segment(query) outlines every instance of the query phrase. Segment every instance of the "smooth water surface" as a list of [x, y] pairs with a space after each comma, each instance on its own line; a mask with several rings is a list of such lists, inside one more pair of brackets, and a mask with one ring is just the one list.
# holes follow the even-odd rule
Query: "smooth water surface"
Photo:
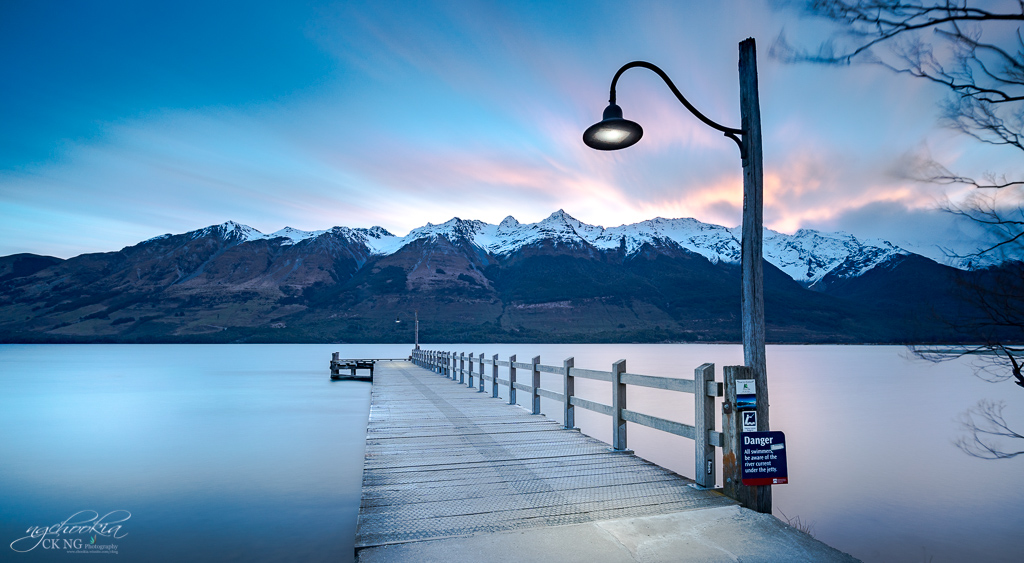
[[[51, 526], [81, 511], [130, 511], [116, 539], [99, 536], [96, 544], [118, 545], [117, 556], [93, 554], [87, 558], [120, 561], [350, 561], [359, 499], [370, 385], [362, 382], [331, 382], [327, 374], [331, 351], [346, 357], [406, 357], [409, 345], [0, 345], [0, 561], [73, 560], [81, 555], [41, 546], [21, 554], [8, 547], [31, 528]], [[975, 379], [965, 361], [936, 365], [908, 359], [902, 347], [848, 346], [768, 346], [772, 428], [787, 433], [790, 484], [774, 487], [775, 512], [812, 524], [815, 537], [867, 561], [1018, 561], [1024, 489], [1018, 486], [1024, 460], [986, 461], [969, 458], [951, 443], [959, 433], [957, 416], [983, 398], [1007, 400], [1011, 424], [1024, 428], [1024, 408], [1012, 383], [992, 384]], [[719, 381], [722, 366], [742, 363], [739, 345], [566, 345], [447, 345], [428, 348], [517, 356], [520, 362], [540, 354], [542, 363], [558, 365], [572, 355], [578, 367], [607, 370], [615, 360], [626, 358], [629, 372], [690, 378], [700, 363], [715, 362]], [[693, 442], [629, 424], [629, 446], [641, 456], [688, 476], [693, 476]], [[631, 410], [692, 423], [693, 396], [631, 387], [628, 399]], [[605, 442], [611, 436], [610, 418], [578, 409], [577, 426]], [[610, 385], [577, 379], [577, 394], [609, 404]], [[543, 399], [543, 412], [561, 421], [561, 405]], [[561, 389], [560, 377], [544, 374], [544, 387]]]
[[[370, 383], [329, 381], [330, 352], [345, 350], [341, 345], [0, 345], [0, 351], [0, 535], [4, 561], [71, 560], [82, 557], [118, 561], [344, 561], [352, 559], [355, 522], [359, 501]], [[14, 552], [9, 545], [33, 527], [46, 527], [65, 520], [80, 511], [129, 511], [117, 538], [98, 536], [97, 544], [117, 545], [117, 555], [70, 553], [32, 539], [14, 545], [25, 553]], [[408, 355], [408, 346], [372, 348], [384, 357]], [[97, 534], [63, 534], [62, 538], [88, 541]]]
[[[775, 516], [811, 525], [816, 538], [866, 561], [947, 562], [972, 561], [1021, 561], [1021, 524], [1024, 519], [1024, 488], [1019, 485], [1024, 469], [1024, 457], [992, 461], [969, 457], [952, 443], [962, 433], [958, 418], [981, 399], [1006, 400], [1006, 418], [1017, 430], [1024, 429], [1024, 393], [1010, 382], [991, 384], [974, 377], [969, 359], [937, 364], [912, 359], [904, 346], [809, 346], [789, 345], [767, 347], [771, 428], [786, 433], [790, 484], [773, 487]], [[625, 359], [630, 373], [693, 378], [693, 369], [705, 362], [715, 363], [717, 380], [722, 381], [722, 365], [742, 365], [742, 348], [736, 345], [473, 345], [428, 347], [505, 359], [511, 354], [527, 364], [537, 354], [543, 364], [560, 366], [565, 358], [573, 356], [577, 367], [609, 371], [616, 360]], [[628, 423], [628, 446], [640, 456], [691, 478], [694, 473], [693, 441]], [[631, 410], [693, 424], [693, 395], [629, 387], [627, 401]], [[576, 422], [583, 432], [607, 442], [611, 440], [611, 418], [576, 408]], [[611, 384], [576, 378], [576, 395], [610, 405]], [[542, 412], [561, 422], [562, 404], [542, 398]], [[542, 386], [561, 392], [561, 376], [542, 374]], [[529, 395], [519, 391], [518, 404], [529, 404]], [[719, 453], [717, 484], [721, 487], [721, 457]]]

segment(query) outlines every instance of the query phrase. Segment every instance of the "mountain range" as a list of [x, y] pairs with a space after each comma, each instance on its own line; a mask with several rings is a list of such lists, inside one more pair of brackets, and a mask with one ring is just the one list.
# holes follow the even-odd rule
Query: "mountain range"
[[[740, 231], [691, 219], [656, 219], [610, 228], [585, 224], [560, 210], [538, 223], [524, 224], [509, 216], [498, 224], [458, 219], [420, 227], [399, 238], [381, 227], [301, 231], [287, 227], [269, 235], [232, 221], [181, 234], [165, 234], [115, 252], [84, 254], [67, 260], [28, 253], [0, 257], [0, 340], [8, 342], [411, 342], [413, 312], [419, 312], [421, 342], [581, 341], [592, 342], [738, 341], [739, 337]], [[764, 230], [766, 320], [769, 342], [960, 342], [974, 339], [951, 328], [949, 318], [976, 315], [958, 296], [964, 278], [983, 279], [989, 270], [959, 270], [881, 240], [803, 229], [791, 235]]]

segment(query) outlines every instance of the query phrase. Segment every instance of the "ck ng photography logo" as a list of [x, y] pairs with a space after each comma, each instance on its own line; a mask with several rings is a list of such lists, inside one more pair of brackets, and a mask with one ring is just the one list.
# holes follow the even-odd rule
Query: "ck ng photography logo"
[[131, 518], [131, 513], [126, 510], [115, 510], [101, 516], [97, 511], [84, 510], [73, 514], [65, 520], [49, 526], [31, 526], [26, 531], [26, 536], [14, 540], [10, 545], [11, 549], [20, 553], [30, 552], [38, 548], [43, 550], [64, 551], [68, 553], [102, 553], [114, 555], [118, 554], [118, 544], [112, 543], [128, 535], [123, 524]]

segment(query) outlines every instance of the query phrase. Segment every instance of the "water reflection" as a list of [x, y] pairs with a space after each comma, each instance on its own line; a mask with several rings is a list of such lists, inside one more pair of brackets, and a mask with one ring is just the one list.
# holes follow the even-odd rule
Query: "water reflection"
[[[5, 561], [15, 555], [8, 546], [31, 526], [49, 526], [81, 510], [131, 510], [118, 560], [173, 561], [350, 560], [358, 507], [370, 384], [329, 381], [327, 365], [333, 350], [345, 356], [405, 357], [410, 346], [300, 345], [121, 346], [111, 345], [36, 346], [2, 345], [0, 349], [0, 533]], [[775, 508], [812, 523], [817, 538], [867, 561], [1017, 561], [1023, 489], [1016, 486], [1023, 460], [987, 461], [967, 457], [951, 443], [959, 431], [956, 416], [983, 398], [1012, 400], [1013, 383], [991, 384], [974, 379], [966, 361], [936, 365], [904, 359], [904, 348], [864, 346], [768, 346], [772, 428], [787, 432], [790, 484], [774, 488]], [[578, 367], [607, 370], [617, 359], [626, 358], [629, 372], [692, 378], [696, 366], [713, 361], [721, 380], [722, 366], [740, 364], [740, 346], [688, 345], [448, 345], [443, 349], [529, 358], [540, 354], [542, 363], [558, 365], [571, 355]], [[687, 476], [694, 475], [692, 441], [629, 424], [629, 446], [644, 457]], [[693, 420], [693, 396], [638, 388], [629, 390], [630, 409], [684, 422]], [[603, 415], [577, 410], [577, 426], [599, 439], [610, 441], [610, 420]], [[601, 382], [577, 380], [578, 395], [608, 404], [611, 386]], [[19, 560], [67, 560], [63, 551], [37, 549], [17, 556]], [[1012, 425], [1024, 428], [1024, 406], [1011, 403], [1006, 412]], [[561, 421], [561, 405], [543, 398], [541, 411]], [[559, 376], [543, 374], [545, 387], [561, 389]]]
[[[903, 346], [768, 346], [768, 363], [772, 429], [786, 432], [790, 484], [773, 488], [775, 511], [813, 524], [815, 537], [866, 561], [1019, 561], [1019, 524], [1024, 490], [1016, 486], [1024, 460], [985, 461], [969, 457], [952, 444], [960, 431], [957, 416], [983, 398], [1012, 399], [1017, 393], [1010, 382], [991, 385], [974, 377], [967, 359], [937, 365], [907, 358]], [[705, 362], [715, 363], [717, 380], [722, 380], [722, 366], [742, 364], [742, 347], [726, 345], [525, 345], [449, 346], [444, 349], [529, 358], [539, 354], [544, 364], [555, 365], [574, 355], [576, 367], [606, 370], [616, 361], [626, 357], [628, 372], [692, 378], [694, 368]], [[686, 476], [694, 476], [693, 442], [630, 423], [628, 427], [629, 447], [639, 455]], [[629, 409], [692, 424], [693, 395], [630, 387], [628, 394]], [[576, 424], [588, 434], [610, 443], [610, 417], [576, 409]], [[577, 395], [610, 405], [609, 383], [576, 379]], [[1012, 427], [1024, 428], [1024, 406], [1018, 402], [1005, 410]], [[562, 405], [542, 398], [542, 412], [561, 422]], [[542, 374], [544, 387], [561, 389], [560, 377]], [[717, 483], [722, 483], [719, 454]]]
[[[266, 561], [289, 559], [318, 561], [350, 559], [359, 499], [369, 383], [329, 381], [327, 365], [333, 346], [13, 346], [0, 346], [0, 511], [0, 532], [5, 548], [31, 526], [50, 526], [81, 510], [130, 510], [131, 518], [124, 524], [127, 537], [117, 540], [119, 560], [180, 561], [184, 559]], [[74, 555], [41, 546], [18, 557], [28, 560], [63, 560]]]

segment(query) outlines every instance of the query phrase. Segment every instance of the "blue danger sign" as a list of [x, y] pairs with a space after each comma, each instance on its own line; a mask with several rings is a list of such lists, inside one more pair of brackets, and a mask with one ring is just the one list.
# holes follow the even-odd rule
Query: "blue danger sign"
[[788, 473], [785, 440], [784, 432], [743, 432], [740, 439], [741, 459], [741, 477], [743, 485], [752, 486], [784, 484], [788, 483]]

